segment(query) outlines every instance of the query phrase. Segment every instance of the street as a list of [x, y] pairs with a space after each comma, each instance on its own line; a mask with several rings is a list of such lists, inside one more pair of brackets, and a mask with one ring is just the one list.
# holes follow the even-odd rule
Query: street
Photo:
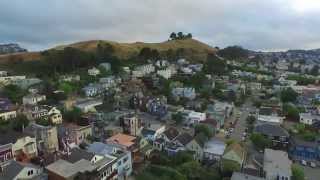
[[241, 113], [240, 117], [236, 123], [234, 127], [234, 130], [230, 137], [230, 138], [240, 142], [241, 140], [242, 142], [242, 138], [244, 131], [245, 133], [246, 125], [246, 120], [248, 116], [251, 109], [253, 108], [252, 105], [251, 101], [246, 101], [241, 108], [242, 109], [236, 108], [235, 109], [235, 113], [234, 111], [235, 116], [239, 111]]

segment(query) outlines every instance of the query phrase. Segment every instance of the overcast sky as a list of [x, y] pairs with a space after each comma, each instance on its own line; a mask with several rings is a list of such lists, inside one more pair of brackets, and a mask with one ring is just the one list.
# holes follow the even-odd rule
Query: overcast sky
[[224, 47], [230, 45], [238, 45], [255, 50], [280, 50], [304, 48], [302, 49], [320, 48], [320, 0], [191, 0], [26, 0], [0, 0], [0, 43], [16, 42], [31, 50], [40, 50], [57, 45], [86, 40], [102, 39], [126, 42], [144, 41], [149, 42], [158, 42], [166, 40], [172, 31], [191, 32], [195, 38], [214, 46]]

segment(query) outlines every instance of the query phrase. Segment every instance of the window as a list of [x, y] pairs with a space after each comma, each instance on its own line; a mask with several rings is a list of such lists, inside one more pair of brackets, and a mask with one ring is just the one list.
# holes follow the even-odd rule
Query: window
[[28, 174], [28, 176], [34, 175], [33, 174], [33, 170], [29, 170], [27, 174]]

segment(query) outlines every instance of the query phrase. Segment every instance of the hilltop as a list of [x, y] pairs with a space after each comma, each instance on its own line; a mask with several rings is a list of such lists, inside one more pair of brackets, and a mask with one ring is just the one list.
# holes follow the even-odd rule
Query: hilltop
[[[146, 43], [142, 42], [128, 43], [121, 43], [112, 41], [100, 40], [95, 40], [79, 42], [67, 45], [63, 45], [57, 46], [51, 49], [61, 50], [67, 47], [71, 47], [85, 51], [89, 51], [92, 52], [96, 51], [97, 47], [99, 43], [104, 43], [108, 44], [112, 46], [114, 50], [114, 56], [115, 56], [121, 59], [128, 59], [133, 56], [137, 55], [141, 49], [145, 48], [156, 49], [162, 54], [163, 54], [171, 48], [174, 52], [183, 50], [183, 53], [187, 58], [196, 60], [197, 61], [206, 59], [207, 53], [214, 53], [218, 50], [206, 44], [194, 39], [184, 39], [182, 40], [171, 40], [163, 42], [157, 43]], [[0, 63], [4, 63], [10, 61], [20, 61], [41, 60], [41, 52], [22, 52], [24, 53], [19, 53], [4, 55], [0, 55]]]

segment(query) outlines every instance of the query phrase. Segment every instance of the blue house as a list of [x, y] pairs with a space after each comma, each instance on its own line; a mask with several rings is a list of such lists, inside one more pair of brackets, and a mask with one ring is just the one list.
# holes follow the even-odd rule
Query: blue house
[[312, 142], [306, 141], [296, 138], [292, 138], [292, 139], [289, 151], [293, 159], [302, 160], [319, 160], [320, 158], [320, 145], [319, 141], [316, 141]]

